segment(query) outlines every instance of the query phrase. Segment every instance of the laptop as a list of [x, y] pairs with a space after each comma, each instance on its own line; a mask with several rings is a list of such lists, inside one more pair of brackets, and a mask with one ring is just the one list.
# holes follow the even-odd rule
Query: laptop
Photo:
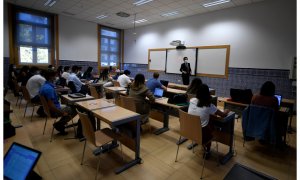
[[37, 150], [28, 147], [15, 142], [10, 146], [10, 147], [6, 154], [4, 158], [4, 172], [3, 170], [4, 175], [4, 179], [23, 180], [31, 173], [41, 155], [41, 152]]
[[168, 86], [169, 81], [164, 80], [160, 80], [161, 84], [166, 87]]
[[68, 94], [69, 97], [74, 98], [81, 98], [86, 97], [86, 95], [81, 93], [75, 93], [71, 94]]
[[282, 100], [282, 96], [280, 95], [274, 95], [278, 100], [278, 106], [280, 106]]
[[155, 88], [154, 95], [155, 98], [162, 98], [163, 96], [163, 94], [164, 90], [159, 88]]

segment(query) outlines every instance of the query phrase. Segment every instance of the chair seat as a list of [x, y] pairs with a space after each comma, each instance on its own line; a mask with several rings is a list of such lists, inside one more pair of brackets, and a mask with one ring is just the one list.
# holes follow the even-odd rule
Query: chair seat
[[[110, 142], [114, 140], [113, 139], [104, 133], [100, 130], [101, 131], [95, 131], [95, 142], [96, 140], [95, 144], [97, 147], [101, 146]], [[107, 129], [109, 128], [104, 128]]]

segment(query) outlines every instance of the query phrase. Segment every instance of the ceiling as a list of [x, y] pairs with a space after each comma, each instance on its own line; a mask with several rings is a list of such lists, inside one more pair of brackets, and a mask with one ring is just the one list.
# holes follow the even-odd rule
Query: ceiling
[[[193, 15], [216, 11], [223, 9], [236, 7], [246, 5], [263, 1], [264, 0], [232, 0], [228, 3], [227, 3], [205, 8], [201, 4], [209, 2], [213, 0], [154, 0], [146, 4], [136, 6], [133, 4], [137, 0], [56, 0], [57, 2], [51, 7], [43, 5], [48, 1], [46, 0], [5, 0], [6, 2], [30, 8], [53, 13], [63, 15], [82, 20], [93, 22], [115, 28], [124, 29], [133, 28], [134, 24], [133, 24], [135, 13], [136, 15], [136, 20], [146, 19], [148, 21], [141, 23], [136, 23], [136, 27], [147, 25], [159, 22], [171, 20]], [[116, 13], [120, 12], [120, 10], [131, 15], [126, 18], [117, 16]], [[178, 11], [177, 15], [165, 17], [160, 15], [167, 13], [173, 12]], [[108, 16], [106, 18], [100, 19], [95, 18], [102, 15]]]

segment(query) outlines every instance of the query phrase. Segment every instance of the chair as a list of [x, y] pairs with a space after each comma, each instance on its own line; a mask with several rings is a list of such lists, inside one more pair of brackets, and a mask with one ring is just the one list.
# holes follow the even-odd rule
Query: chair
[[32, 102], [31, 99], [30, 95], [26, 87], [24, 86], [21, 87], [23, 95], [23, 96], [26, 101], [26, 106], [24, 112], [24, 118], [27, 110], [28, 105], [31, 105], [33, 108], [31, 118], [31, 122], [32, 120], [33, 114], [35, 106], [38, 106], [42, 104], [34, 103]]
[[242, 126], [244, 138], [243, 147], [247, 138], [257, 138], [267, 140], [272, 144], [276, 144], [278, 136], [276, 125], [275, 111], [272, 109], [267, 107], [254, 105], [250, 105], [243, 111], [242, 118]]
[[71, 93], [77, 93], [77, 91], [75, 85], [73, 81], [69, 81], [68, 84], [69, 89], [70, 87]]
[[113, 83], [114, 86], [116, 87], [120, 87], [120, 83], [118, 81], [114, 80]]
[[[201, 176], [201, 180], [202, 179], [204, 167], [204, 164], [207, 153], [205, 146], [203, 145], [206, 145], [202, 143], [202, 127], [200, 121], [200, 117], [198, 116], [192, 115], [179, 109], [179, 116], [180, 126], [180, 130], [179, 132], [180, 136], [178, 141], [180, 141], [182, 137], [184, 137], [191, 140], [196, 143], [200, 145], [202, 144], [203, 149], [204, 147], [205, 152], [203, 160]], [[177, 162], [177, 158], [179, 149], [179, 145], [178, 143], [176, 157], [175, 162]], [[193, 154], [194, 152], [194, 146], [193, 148]], [[213, 140], [211, 139], [209, 142], [210, 142]]]
[[22, 90], [18, 83], [14, 78], [12, 81], [14, 85], [14, 92], [15, 96], [19, 97], [17, 98], [16, 107], [17, 105], [17, 104], [20, 98], [19, 109], [20, 107], [20, 105], [23, 98]]
[[97, 99], [100, 99], [101, 97], [101, 96], [97, 91], [96, 87], [92, 86], [89, 86], [90, 92], [91, 92], [91, 96], [92, 96]]
[[[103, 148], [103, 146], [113, 141], [113, 140], [114, 139], [107, 135], [111, 130], [107, 128], [98, 131], [94, 131], [93, 128], [93, 127], [88, 117], [88, 115], [77, 111], [78, 115], [79, 115], [83, 130], [83, 134], [85, 137], [86, 138], [84, 146], [83, 151], [81, 162], [81, 165], [83, 165], [84, 155], [85, 154], [86, 142], [88, 141], [98, 148]], [[99, 158], [97, 166], [97, 170], [95, 179], [97, 179], [100, 163], [100, 155]], [[105, 133], [106, 132], [108, 133]]]

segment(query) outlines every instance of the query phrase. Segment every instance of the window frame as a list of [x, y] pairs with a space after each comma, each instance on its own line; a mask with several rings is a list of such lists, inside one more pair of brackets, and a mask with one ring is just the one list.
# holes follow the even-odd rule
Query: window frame
[[[12, 4], [8, 4], [9, 21], [10, 23], [9, 25], [10, 31], [9, 37], [10, 41], [10, 62], [14, 64], [18, 67], [24, 66], [24, 65], [41, 67], [44, 68], [48, 66], [49, 65], [54, 65], [55, 47], [55, 33], [54, 29], [56, 25], [54, 20], [55, 16], [54, 14], [42, 12], [40, 11], [27, 8], [13, 5]], [[18, 26], [19, 24], [32, 25], [33, 29], [33, 32], [38, 27], [47, 27], [49, 31], [48, 44], [36, 43], [28, 43], [24, 42], [20, 43], [18, 34], [16, 33], [19, 33]], [[20, 20], [18, 18], [18, 13], [23, 13], [21, 12], [25, 13], [38, 16], [47, 17], [48, 19], [48, 25], [45, 25], [37, 23]], [[33, 49], [33, 61], [32, 63], [21, 63], [20, 57], [19, 56], [20, 46], [31, 46]], [[37, 49], [40, 48], [48, 48], [48, 63], [37, 63], [37, 58], [34, 57], [35, 56], [37, 56]], [[33, 36], [37, 34], [33, 33]]]
[[[114, 68], [120, 68], [120, 64], [123, 63], [123, 30], [118, 29], [110, 27], [99, 25], [98, 26], [98, 31], [97, 29], [98, 35], [98, 69], [101, 70], [105, 68], [109, 68], [110, 66], [111, 65], [103, 66], [101, 64], [101, 51], [102, 53], [101, 47], [101, 43], [102, 37], [107, 37], [110, 39], [108, 40], [113, 39], [118, 40], [119, 45], [118, 48], [118, 52], [114, 53], [111, 53], [111, 51], [107, 51], [108, 53], [108, 55], [113, 54], [114, 54], [118, 55], [119, 59], [116, 64], [116, 66], [111, 66]], [[117, 32], [119, 36], [120, 37], [116, 38], [108, 36], [102, 36], [101, 32], [103, 29], [106, 30], [111, 30]], [[109, 41], [108, 44], [110, 43]]]

